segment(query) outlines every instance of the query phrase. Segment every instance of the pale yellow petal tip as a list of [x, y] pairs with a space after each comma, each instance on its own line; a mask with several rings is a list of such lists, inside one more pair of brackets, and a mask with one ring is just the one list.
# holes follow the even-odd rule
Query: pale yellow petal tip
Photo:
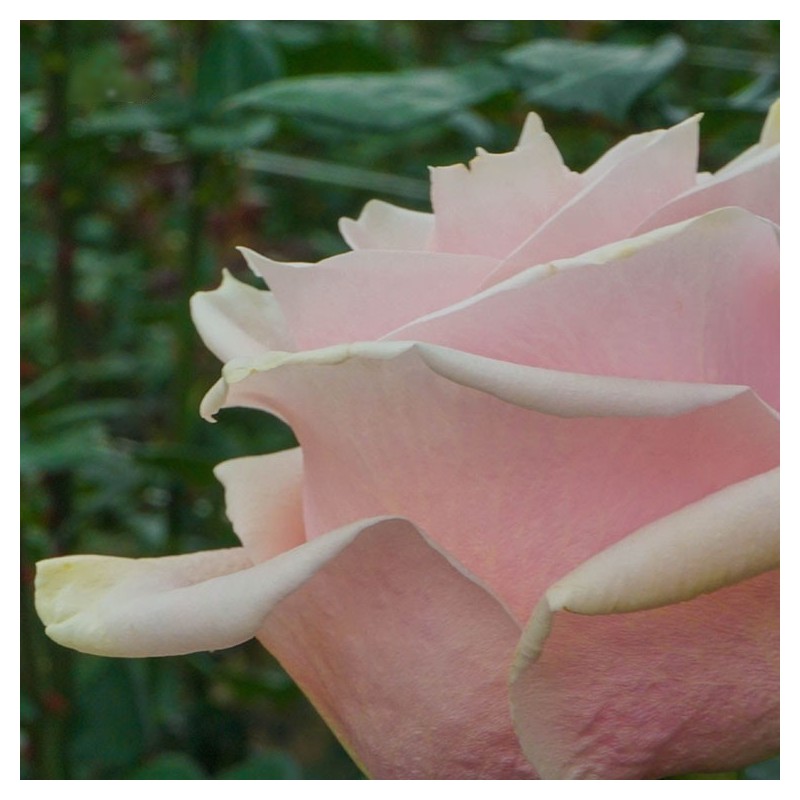
[[58, 622], [84, 609], [90, 600], [103, 594], [119, 582], [121, 574], [129, 572], [133, 567], [130, 559], [90, 555], [76, 555], [46, 560], [38, 563], [35, 583], [37, 612], [45, 623]]
[[121, 575], [132, 569], [132, 562], [126, 559], [99, 556], [83, 555], [51, 559], [37, 563], [35, 587], [35, 604], [38, 615], [44, 624], [47, 635], [59, 644], [86, 652], [102, 654], [106, 651], [107, 633], [92, 610], [100, 607], [103, 597], [111, 588], [119, 583]]
[[760, 144], [767, 146], [771, 146], [779, 143], [780, 139], [780, 100], [778, 99], [772, 105], [769, 110], [760, 138]]
[[228, 387], [225, 379], [220, 379], [210, 388], [203, 398], [200, 405], [200, 414], [203, 419], [212, 423], [216, 422], [215, 416], [223, 406], [227, 397]]

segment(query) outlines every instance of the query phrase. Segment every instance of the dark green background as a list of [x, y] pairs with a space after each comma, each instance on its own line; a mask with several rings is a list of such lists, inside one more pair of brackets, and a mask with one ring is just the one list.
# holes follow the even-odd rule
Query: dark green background
[[[355, 216], [371, 196], [427, 209], [427, 166], [468, 160], [478, 145], [499, 152], [513, 147], [528, 109], [538, 110], [572, 168], [583, 169], [612, 144], [630, 133], [672, 124], [704, 110], [702, 167], [714, 170], [756, 140], [767, 106], [777, 94], [779, 33], [777, 22], [496, 22], [42, 22], [21, 25], [22, 259], [22, 775], [30, 779], [353, 779], [361, 776], [290, 680], [270, 656], [253, 643], [220, 653], [151, 660], [103, 660], [63, 650], [46, 639], [30, 605], [34, 561], [72, 552], [160, 555], [235, 544], [211, 470], [222, 459], [291, 446], [292, 432], [264, 414], [226, 410], [215, 427], [198, 419], [198, 401], [218, 375], [219, 364], [204, 350], [189, 320], [188, 299], [195, 290], [217, 285], [223, 267], [252, 282], [233, 246], [243, 245], [282, 260], [316, 260], [344, 249], [335, 225], [341, 215]], [[775, 778], [776, 761], [747, 772], [714, 777]]]

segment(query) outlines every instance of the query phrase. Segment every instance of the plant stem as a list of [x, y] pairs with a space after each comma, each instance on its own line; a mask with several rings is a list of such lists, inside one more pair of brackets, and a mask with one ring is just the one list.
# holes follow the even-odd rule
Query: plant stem
[[[64, 368], [68, 378], [60, 389], [58, 403], [67, 404], [75, 397], [75, 385], [70, 373], [75, 359], [77, 343], [74, 262], [74, 211], [69, 203], [68, 132], [69, 116], [67, 95], [70, 67], [72, 23], [64, 20], [50, 23], [50, 38], [44, 53], [47, 121], [44, 137], [45, 177], [50, 195], [51, 227], [55, 245], [55, 260], [52, 278], [52, 301], [54, 310], [57, 366]], [[68, 779], [70, 775], [67, 753], [68, 731], [71, 716], [72, 654], [44, 637], [33, 607], [32, 585], [33, 567], [23, 541], [22, 624], [23, 656], [25, 665], [23, 684], [36, 705], [38, 716], [31, 728], [32, 777], [39, 779]], [[70, 551], [74, 536], [72, 523], [74, 478], [70, 470], [55, 470], [44, 475], [42, 481], [49, 500], [47, 518], [51, 554], [55, 555]]]

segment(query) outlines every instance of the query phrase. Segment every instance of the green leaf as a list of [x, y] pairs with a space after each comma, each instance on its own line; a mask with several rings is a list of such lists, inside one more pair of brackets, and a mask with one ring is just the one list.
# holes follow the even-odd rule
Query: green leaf
[[298, 118], [373, 131], [396, 131], [415, 127], [464, 109], [508, 88], [509, 82], [505, 71], [484, 61], [453, 69], [419, 69], [385, 73], [343, 74], [283, 79], [248, 90], [233, 98], [230, 105], [237, 108], [255, 108]]
[[249, 148], [257, 147], [270, 138], [276, 130], [278, 124], [273, 116], [260, 116], [243, 120], [234, 120], [213, 124], [201, 124], [193, 127], [188, 131], [187, 142], [192, 151], [205, 153], [238, 151]]
[[79, 136], [104, 136], [109, 135], [134, 136], [151, 131], [171, 131], [179, 129], [186, 124], [190, 117], [189, 105], [176, 98], [170, 102], [132, 103], [94, 113], [83, 119], [76, 121], [73, 132]]
[[252, 756], [215, 776], [217, 779], [226, 780], [236, 779], [241, 780], [295, 780], [303, 778], [299, 765], [287, 753], [276, 751]]
[[205, 781], [208, 777], [200, 766], [189, 756], [179, 753], [163, 753], [129, 775], [127, 779], [138, 780], [189, 780], [196, 779]]
[[197, 83], [197, 101], [204, 110], [210, 110], [227, 97], [276, 77], [282, 73], [281, 59], [269, 29], [260, 21], [222, 21], [215, 24], [199, 60]]
[[105, 433], [101, 426], [93, 423], [84, 423], [73, 427], [40, 433], [34, 435], [24, 429], [22, 433], [21, 460], [21, 473], [26, 474], [76, 468], [97, 458], [107, 451], [108, 447]]
[[647, 90], [656, 84], [684, 58], [687, 47], [678, 36], [671, 35], [662, 38], [651, 45], [632, 46], [626, 45], [596, 44], [563, 40], [545, 39], [522, 45], [505, 52], [501, 58], [515, 73], [529, 101], [561, 110], [577, 109], [589, 113], [599, 113], [617, 121], [623, 120], [634, 101]]

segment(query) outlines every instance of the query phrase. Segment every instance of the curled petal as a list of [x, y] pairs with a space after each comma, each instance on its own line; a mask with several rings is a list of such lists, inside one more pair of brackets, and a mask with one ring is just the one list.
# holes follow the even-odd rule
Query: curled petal
[[750, 386], [775, 408], [779, 401], [779, 241], [774, 224], [739, 209], [721, 209], [701, 217], [568, 259], [530, 269], [471, 298], [410, 323], [391, 333], [388, 338], [429, 342], [503, 360], [580, 373], [674, 381], [692, 381]]
[[537, 777], [522, 756], [511, 723], [508, 707], [508, 667], [520, 628], [492, 596], [418, 536], [411, 536], [412, 525], [397, 521], [380, 536], [362, 537], [329, 568], [307, 583], [276, 610], [258, 638], [284, 664], [369, 776], [380, 779], [525, 779]]
[[415, 211], [395, 206], [379, 200], [369, 200], [358, 219], [342, 218], [339, 223], [340, 231], [347, 244], [354, 250], [364, 249], [418, 251], [429, 250], [433, 232], [434, 219], [432, 214]]
[[[256, 634], [292, 673], [367, 772], [381, 779], [516, 779], [536, 777], [522, 755], [508, 715], [507, 670], [520, 629], [494, 597], [433, 545], [409, 522], [399, 519], [365, 520], [333, 532], [254, 567], [241, 551], [220, 551], [160, 559], [129, 560], [89, 556], [50, 560], [39, 565], [39, 611], [52, 639], [90, 653], [132, 657], [174, 654], [232, 646]], [[385, 689], [391, 674], [392, 692]]]
[[215, 290], [195, 294], [191, 301], [192, 318], [202, 339], [208, 348], [223, 362], [238, 356], [256, 355], [269, 350], [294, 350], [294, 343], [287, 329], [284, 317], [271, 293], [257, 289], [237, 280], [226, 270], [220, 287]]
[[773, 755], [778, 746], [777, 567], [779, 558], [778, 471], [773, 470], [727, 487], [648, 525], [578, 567], [548, 589], [523, 634], [513, 669], [511, 694], [515, 724], [527, 754], [544, 778], [626, 779], [656, 777], [688, 771], [712, 771], [741, 766]]
[[[252, 637], [260, 621], [258, 615], [254, 616], [252, 598], [259, 590], [249, 570], [253, 564], [242, 549], [229, 549], [155, 559], [131, 559], [90, 555], [61, 557], [38, 562], [36, 581], [36, 608], [50, 638], [62, 645], [95, 655], [129, 657], [174, 655], [233, 646]], [[281, 580], [284, 585], [291, 576], [287, 572]], [[273, 588], [263, 586], [266, 595]]]
[[[220, 403], [249, 405], [275, 411], [292, 425], [304, 449], [306, 532], [311, 537], [358, 518], [402, 513], [421, 525], [430, 536], [490, 587], [519, 619], [526, 619], [545, 588], [590, 557], [648, 523], [733, 483], [778, 465], [778, 424], [775, 414], [751, 392], [741, 387], [631, 380], [573, 374], [521, 366], [418, 343], [384, 342], [344, 346], [299, 354], [273, 354], [268, 361], [228, 363], [223, 382], [205, 399], [204, 412], [212, 415]], [[453, 493], [452, 486], [471, 487], [470, 491]], [[394, 415], [387, 425], [387, 403]], [[520, 574], [520, 564], [532, 566]]]

